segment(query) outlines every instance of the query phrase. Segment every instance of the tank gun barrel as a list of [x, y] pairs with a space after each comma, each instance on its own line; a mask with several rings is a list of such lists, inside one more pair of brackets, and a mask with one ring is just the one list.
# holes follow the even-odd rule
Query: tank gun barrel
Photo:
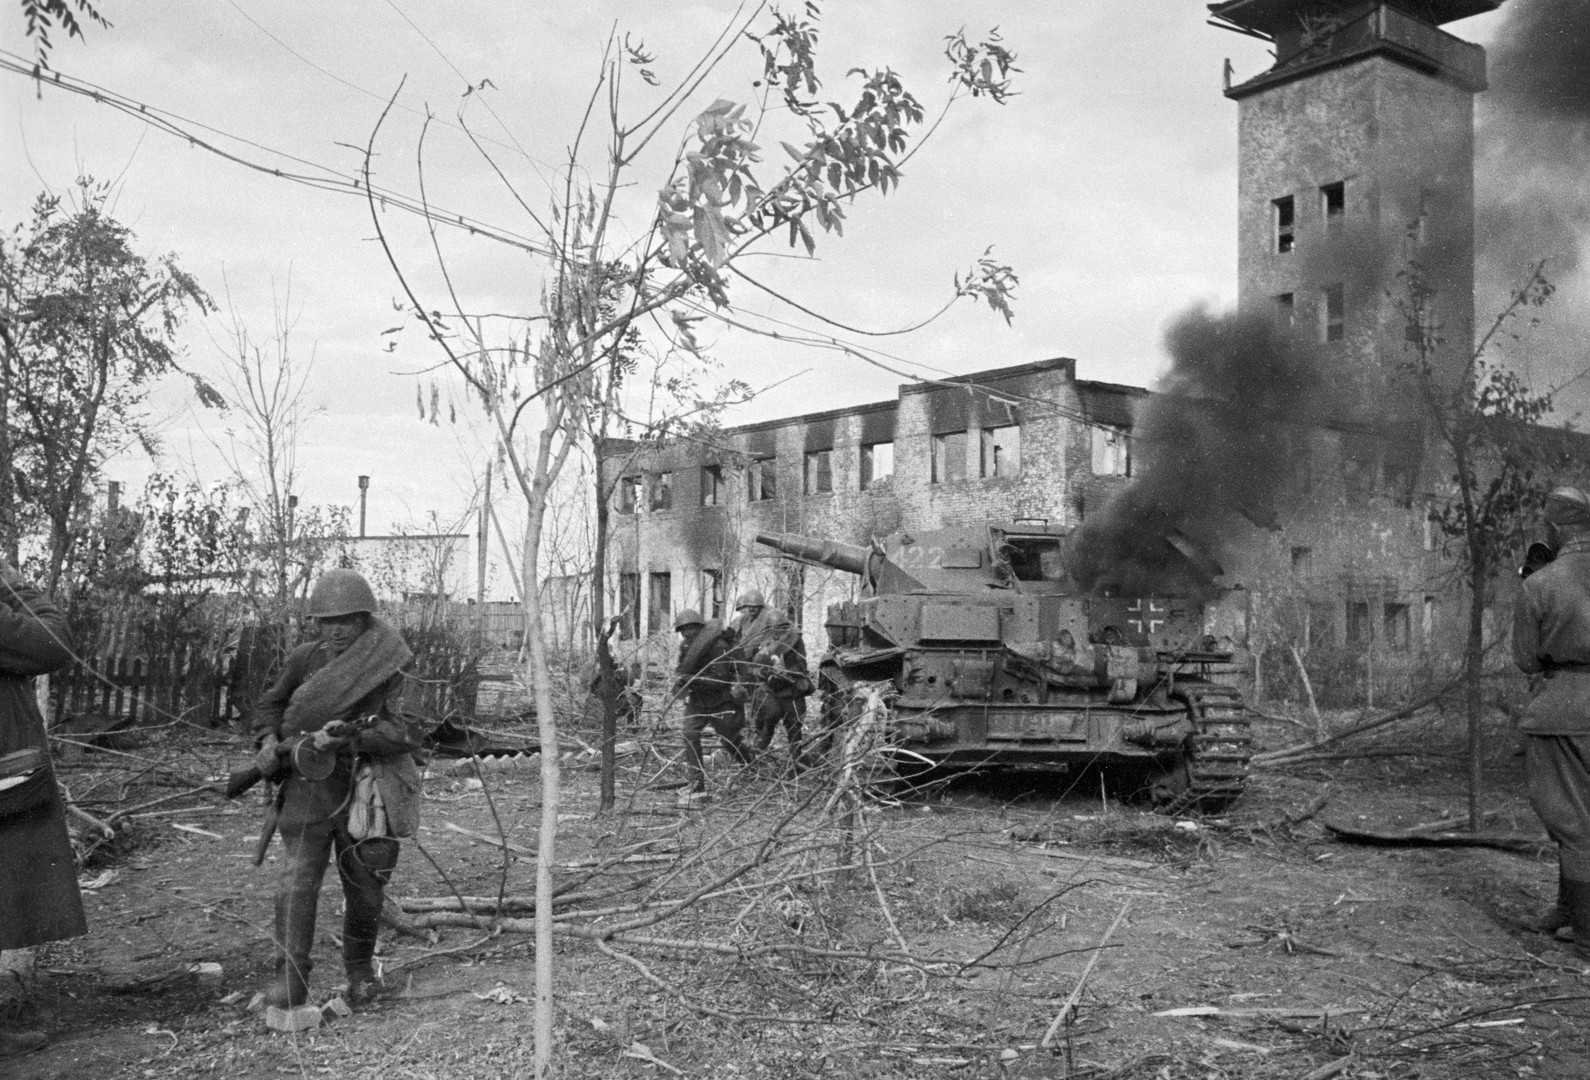
[[756, 541], [797, 559], [826, 566], [866, 577], [873, 553], [866, 548], [831, 540], [811, 538], [791, 533], [757, 533]]

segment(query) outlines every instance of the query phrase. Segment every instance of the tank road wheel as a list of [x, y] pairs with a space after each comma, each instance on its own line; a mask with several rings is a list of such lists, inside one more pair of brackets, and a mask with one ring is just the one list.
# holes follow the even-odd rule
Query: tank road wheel
[[1235, 688], [1214, 684], [1187, 686], [1182, 693], [1194, 731], [1188, 737], [1179, 760], [1155, 781], [1151, 791], [1158, 811], [1171, 815], [1222, 810], [1240, 796], [1244, 788], [1252, 749], [1249, 723], [1241, 696]]

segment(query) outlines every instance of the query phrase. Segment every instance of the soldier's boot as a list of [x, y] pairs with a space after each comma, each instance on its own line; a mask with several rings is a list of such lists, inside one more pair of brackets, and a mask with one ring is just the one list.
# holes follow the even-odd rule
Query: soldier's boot
[[1566, 893], [1567, 879], [1560, 875], [1556, 902], [1528, 924], [1531, 929], [1541, 934], [1552, 935], [1569, 925], [1570, 921]]
[[375, 969], [374, 960], [384, 896], [384, 888], [397, 862], [399, 846], [395, 839], [380, 837], [361, 840], [341, 854], [339, 862], [346, 883], [342, 949], [347, 985], [345, 1000], [350, 1007], [358, 1008], [374, 1002], [385, 988]]
[[1564, 878], [1562, 884], [1569, 917], [1568, 928], [1571, 932], [1570, 947], [1579, 959], [1590, 961], [1590, 882], [1583, 882]]
[[266, 1007], [289, 1009], [305, 1004], [308, 999], [309, 974], [313, 965], [310, 955], [312, 947], [318, 900], [318, 888], [285, 886], [277, 893], [275, 911], [276, 977], [263, 996]]

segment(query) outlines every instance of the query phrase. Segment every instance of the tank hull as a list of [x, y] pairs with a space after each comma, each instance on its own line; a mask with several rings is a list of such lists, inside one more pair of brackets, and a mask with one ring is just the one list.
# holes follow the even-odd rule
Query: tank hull
[[1243, 794], [1252, 749], [1248, 718], [1239, 691], [1203, 676], [1185, 676], [1143, 694], [1142, 699], [1116, 704], [1078, 694], [1040, 704], [959, 701], [947, 698], [931, 701], [901, 693], [888, 664], [848, 670], [829, 659], [820, 666], [819, 686], [825, 727], [838, 732], [855, 725], [865, 701], [879, 702], [873, 750], [913, 776], [992, 771], [1031, 771], [1061, 774], [1099, 771], [1121, 797], [1145, 797], [1164, 813], [1219, 812]]

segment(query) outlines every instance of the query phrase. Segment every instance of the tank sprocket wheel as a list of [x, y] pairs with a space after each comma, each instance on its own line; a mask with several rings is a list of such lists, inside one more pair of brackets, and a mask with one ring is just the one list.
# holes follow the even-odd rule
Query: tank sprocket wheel
[[1163, 813], [1215, 812], [1225, 808], [1244, 792], [1252, 750], [1250, 726], [1240, 693], [1233, 687], [1211, 684], [1183, 688], [1182, 694], [1195, 730], [1189, 735], [1181, 760], [1153, 786], [1157, 808]]

